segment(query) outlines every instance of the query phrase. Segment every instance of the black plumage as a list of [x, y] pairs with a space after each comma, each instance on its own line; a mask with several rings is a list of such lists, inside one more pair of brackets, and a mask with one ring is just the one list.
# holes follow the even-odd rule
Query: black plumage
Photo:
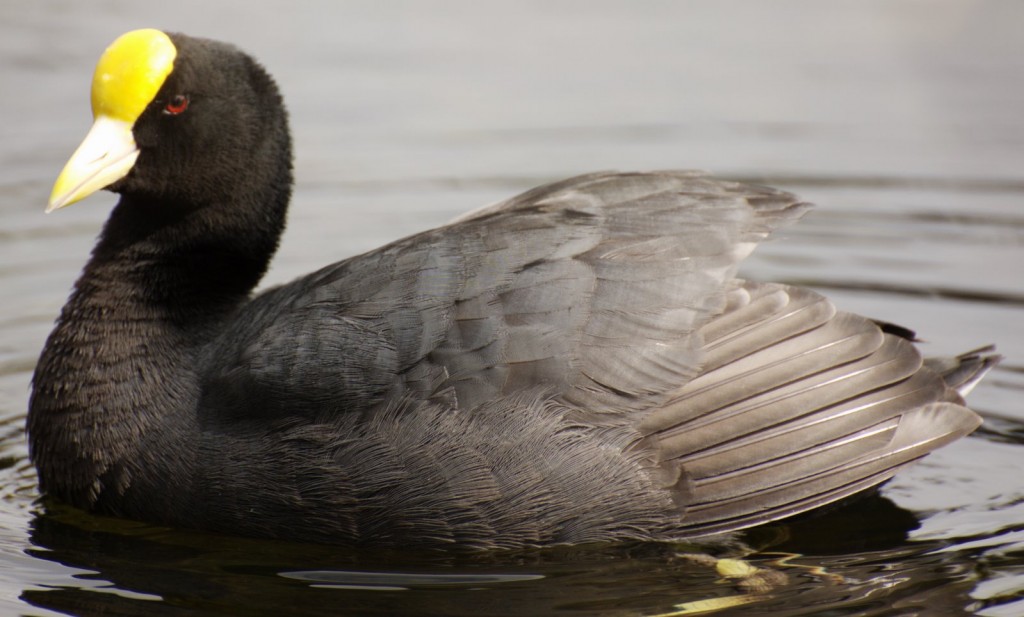
[[[31, 451], [43, 492], [87, 510], [171, 525], [266, 537], [350, 544], [495, 548], [620, 539], [670, 540], [730, 531], [811, 509], [877, 485], [906, 464], [973, 430], [979, 422], [954, 387], [975, 382], [998, 358], [986, 353], [924, 364], [908, 333], [836, 310], [828, 300], [805, 289], [735, 279], [736, 266], [766, 235], [798, 218], [808, 207], [783, 191], [714, 179], [694, 172], [597, 173], [550, 184], [249, 298], [277, 247], [291, 191], [291, 156], [285, 109], [271, 77], [246, 54], [221, 43], [170, 34], [176, 53], [173, 70], [131, 129], [140, 154], [130, 172], [109, 187], [122, 195], [36, 366], [28, 423]], [[185, 100], [187, 111], [166, 114], [168, 102]]]

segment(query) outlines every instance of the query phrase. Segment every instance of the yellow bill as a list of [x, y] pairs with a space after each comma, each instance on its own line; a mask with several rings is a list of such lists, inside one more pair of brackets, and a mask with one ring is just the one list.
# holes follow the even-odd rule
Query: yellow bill
[[156, 96], [171, 70], [178, 51], [169, 37], [159, 30], [145, 29], [127, 33], [118, 38], [102, 55], [94, 73], [91, 94], [94, 123], [85, 139], [67, 163], [56, 181], [46, 211], [50, 212], [76, 202], [124, 177], [134, 165], [139, 154], [132, 131], [134, 124]]

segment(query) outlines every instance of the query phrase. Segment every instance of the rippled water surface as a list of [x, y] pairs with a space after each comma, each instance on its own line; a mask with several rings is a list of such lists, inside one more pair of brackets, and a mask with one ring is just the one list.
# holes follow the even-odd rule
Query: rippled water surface
[[[1016, 2], [565, 2], [213, 3], [183, 0], [159, 6], [116, 0], [93, 2], [0, 2], [0, 403], [0, 614], [600, 615], [767, 614], [822, 615], [1024, 615], [1024, 36], [1024, 5]], [[284, 280], [552, 179], [597, 169], [699, 168], [783, 186], [819, 204], [818, 209], [749, 259], [747, 276], [812, 285], [849, 309], [917, 329], [928, 353], [944, 355], [995, 342], [1007, 359], [969, 398], [987, 420], [982, 429], [898, 476], [877, 497], [813, 518], [756, 530], [732, 556], [746, 561], [715, 563], [683, 546], [604, 546], [458, 559], [434, 555], [360, 553], [187, 533], [40, 507], [22, 430], [30, 374], [40, 347], [114, 199], [107, 194], [47, 217], [41, 213], [53, 179], [88, 127], [88, 84], [97, 55], [117, 34], [144, 25], [230, 40], [258, 55], [279, 79], [293, 115], [298, 183], [288, 232], [267, 284]]]

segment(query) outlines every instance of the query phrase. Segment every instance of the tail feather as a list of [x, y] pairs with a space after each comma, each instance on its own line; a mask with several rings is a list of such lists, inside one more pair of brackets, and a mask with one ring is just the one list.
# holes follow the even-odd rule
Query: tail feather
[[996, 348], [992, 345], [988, 345], [953, 357], [931, 357], [924, 360], [925, 366], [938, 373], [949, 387], [955, 390], [962, 396], [968, 395], [987, 373], [1003, 359], [1002, 355], [994, 353]]

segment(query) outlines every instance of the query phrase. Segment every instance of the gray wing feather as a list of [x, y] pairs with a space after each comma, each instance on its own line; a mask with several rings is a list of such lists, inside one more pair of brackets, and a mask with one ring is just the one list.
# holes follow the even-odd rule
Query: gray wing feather
[[[321, 412], [326, 399], [338, 410], [364, 409], [387, 396], [409, 394], [421, 400], [445, 400], [466, 409], [528, 387], [544, 386], [570, 406], [630, 423], [628, 412], [657, 405], [663, 394], [696, 375], [702, 364], [699, 329], [725, 306], [725, 292], [738, 262], [773, 229], [796, 219], [809, 207], [783, 191], [718, 180], [693, 172], [659, 172], [646, 174], [595, 173], [538, 188], [450, 224], [329, 267], [255, 299], [233, 329], [223, 335], [210, 372], [222, 409], [230, 396], [241, 397], [234, 407], [260, 406], [268, 412]], [[303, 366], [300, 379], [281, 379], [291, 366]]]
[[[930, 403], [860, 431], [818, 446], [791, 458], [778, 459], [757, 469], [751, 469], [731, 477], [721, 476], [696, 486], [687, 495], [693, 499], [685, 509], [685, 522], [691, 531], [706, 534], [743, 528], [806, 511], [855, 494], [890, 478], [900, 469], [932, 451], [974, 430], [980, 422], [972, 412], [956, 403]], [[761, 474], [760, 482], [753, 482], [748, 475]], [[729, 483], [744, 487], [739, 491], [730, 491]]]
[[664, 466], [679, 466], [674, 487], [685, 506], [684, 523], [694, 532], [711, 533], [780, 518], [839, 499], [891, 476], [898, 468], [977, 427], [981, 420], [963, 405], [961, 397], [924, 363], [911, 342], [882, 332], [875, 322], [835, 310], [825, 298], [799, 288], [743, 282], [731, 293], [728, 310], [704, 327], [709, 370], [675, 391], [668, 402], [645, 417], [639, 425], [647, 446], [656, 450]]

